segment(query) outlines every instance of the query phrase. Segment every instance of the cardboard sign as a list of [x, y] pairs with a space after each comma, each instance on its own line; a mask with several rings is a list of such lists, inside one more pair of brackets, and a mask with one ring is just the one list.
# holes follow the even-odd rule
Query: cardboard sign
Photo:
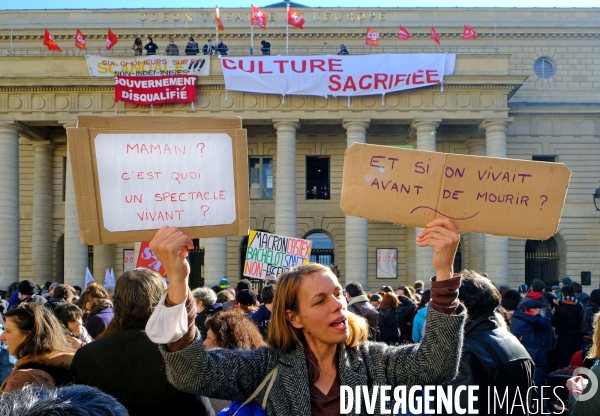
[[272, 275], [277, 276], [283, 272], [293, 267], [309, 263], [312, 241], [284, 236], [277, 235], [264, 232], [251, 230], [249, 234], [243, 275], [248, 277], [265, 279], [267, 275]]
[[82, 244], [109, 244], [151, 240], [157, 229], [164, 225], [177, 226], [192, 238], [204, 238], [239, 235], [247, 235], [249, 226], [248, 172], [246, 131], [241, 128], [241, 118], [135, 117], [122, 116], [116, 117], [79, 116], [78, 128], [68, 128], [67, 133]]
[[451, 218], [459, 230], [511, 237], [544, 240], [556, 234], [565, 199], [571, 172], [564, 164], [450, 154], [402, 149], [375, 145], [353, 144], [345, 153], [341, 202], [341, 209], [348, 215], [408, 226], [423, 227], [436, 218]]

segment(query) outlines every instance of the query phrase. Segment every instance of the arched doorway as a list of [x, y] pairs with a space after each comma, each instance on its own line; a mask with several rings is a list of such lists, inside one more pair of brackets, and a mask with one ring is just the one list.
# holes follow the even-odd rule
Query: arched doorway
[[310, 262], [314, 262], [322, 264], [329, 267], [333, 266], [335, 264], [334, 247], [331, 238], [326, 234], [321, 231], [313, 231], [303, 238], [312, 241], [312, 247], [311, 251]]
[[559, 275], [559, 253], [557, 241], [553, 236], [550, 239], [542, 241], [536, 240], [527, 240], [525, 247], [525, 283], [529, 285], [535, 279], [539, 279], [545, 282], [547, 286], [557, 284]]
[[194, 247], [193, 249], [188, 251], [188, 260], [190, 265], [189, 288], [196, 288], [204, 286], [204, 277], [203, 273], [204, 261], [204, 249], [200, 248], [199, 239], [193, 239]]

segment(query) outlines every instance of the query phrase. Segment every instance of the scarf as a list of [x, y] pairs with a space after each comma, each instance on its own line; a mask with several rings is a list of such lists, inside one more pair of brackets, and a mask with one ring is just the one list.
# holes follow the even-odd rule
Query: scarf
[[540, 292], [530, 292], [528, 293], [527, 293], [526, 297], [529, 298], [536, 300], [538, 300], [539, 301], [542, 297], [543, 299], [543, 294]]
[[577, 305], [579, 302], [577, 298], [572, 296], [562, 296], [561, 300], [559, 301], [562, 303], [570, 305]]

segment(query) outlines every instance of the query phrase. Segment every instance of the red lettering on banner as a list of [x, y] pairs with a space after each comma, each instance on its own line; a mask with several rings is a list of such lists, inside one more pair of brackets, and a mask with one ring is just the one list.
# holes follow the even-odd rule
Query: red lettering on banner
[[[342, 60], [340, 59], [329, 59], [328, 62], [329, 66], [328, 67], [330, 72], [343, 72], [343, 69], [341, 69], [342, 64]], [[336, 68], [341, 68], [339, 69], [334, 69]]]
[[367, 79], [371, 80], [373, 76], [369, 75], [365, 75], [360, 78], [359, 85], [360, 89], [370, 89], [372, 85], [372, 83], [367, 84], [369, 85], [365, 85], [364, 86], [363, 81]]
[[[223, 66], [227, 69], [234, 70], [238, 68], [235, 65], [235, 61], [231, 59], [222, 58], [222, 62]], [[229, 66], [230, 64], [234, 66]]]
[[323, 72], [327, 72], [326, 71], [325, 67], [324, 69], [325, 61], [320, 59], [315, 59], [317, 60], [311, 60], [310, 63], [310, 68], [311, 68], [310, 72], [313, 73], [315, 72], [315, 69], [319, 69]]
[[[438, 71], [436, 70], [426, 70], [426, 81], [428, 84], [435, 83], [440, 83], [439, 77]], [[433, 78], [436, 77], [435, 79]]]
[[265, 71], [263, 66], [265, 62], [261, 61], [258, 63], [259, 73], [262, 74], [271, 74], [274, 72], [272, 71]]
[[341, 89], [341, 85], [340, 80], [341, 80], [341, 76], [337, 75], [331, 75], [329, 79], [330, 83], [329, 87], [329, 90], [334, 91], [338, 91]]
[[289, 60], [275, 60], [272, 62], [279, 64], [279, 69], [280, 73], [284, 73], [285, 72], [284, 68], [284, 64], [289, 62]]

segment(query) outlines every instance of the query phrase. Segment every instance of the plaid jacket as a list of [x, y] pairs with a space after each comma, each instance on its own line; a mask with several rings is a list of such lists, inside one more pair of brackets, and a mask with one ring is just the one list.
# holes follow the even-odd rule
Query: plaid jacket
[[[170, 352], [163, 346], [159, 347], [165, 359], [168, 380], [180, 390], [208, 397], [231, 400], [244, 401], [249, 397], [274, 366], [279, 364], [277, 377], [268, 398], [266, 414], [270, 416], [311, 415], [308, 368], [304, 348], [299, 344], [291, 352], [280, 354], [267, 347], [249, 351], [220, 349], [206, 351], [198, 335], [196, 339], [189, 347], [177, 352]], [[338, 344], [340, 383], [350, 387], [366, 385], [371, 392], [374, 385], [407, 385], [407, 390], [413, 385], [434, 385], [449, 381], [456, 376], [462, 345], [465, 310], [461, 304], [456, 315], [448, 315], [438, 312], [433, 308], [428, 308], [427, 323], [422, 343], [396, 347], [376, 342], [369, 342], [358, 348], [348, 348], [343, 344]], [[261, 406], [264, 394], [262, 390], [253, 401]], [[379, 400], [374, 414], [381, 414]]]

